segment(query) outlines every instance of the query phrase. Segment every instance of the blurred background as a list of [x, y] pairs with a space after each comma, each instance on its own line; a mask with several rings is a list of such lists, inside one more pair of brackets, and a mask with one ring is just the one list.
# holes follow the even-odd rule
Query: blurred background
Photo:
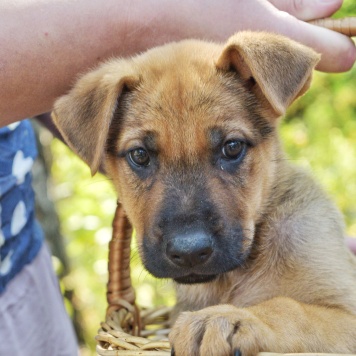
[[[106, 303], [107, 262], [108, 244], [111, 237], [111, 224], [116, 205], [116, 197], [110, 182], [105, 176], [97, 175], [92, 179], [89, 169], [63, 144], [44, 129], [38, 128], [38, 137], [41, 150], [40, 159], [36, 164], [35, 172], [38, 202], [38, 215], [46, 230], [49, 243], [52, 249], [53, 261], [58, 275], [68, 311], [73, 320], [81, 346], [81, 356], [95, 355], [95, 344], [94, 337], [105, 315]], [[356, 235], [356, 68], [345, 74], [331, 74], [315, 73], [311, 90], [291, 107], [281, 125], [280, 130], [284, 145], [290, 159], [294, 164], [302, 166], [311, 172], [334, 200], [344, 214], [348, 235]], [[133, 241], [132, 261], [131, 266], [134, 285], [136, 289], [138, 304], [143, 306], [166, 305], [174, 305], [174, 297], [169, 281], [155, 280], [142, 267]], [[337, 17], [356, 15], [356, 5], [354, 0], [346, 0]]]

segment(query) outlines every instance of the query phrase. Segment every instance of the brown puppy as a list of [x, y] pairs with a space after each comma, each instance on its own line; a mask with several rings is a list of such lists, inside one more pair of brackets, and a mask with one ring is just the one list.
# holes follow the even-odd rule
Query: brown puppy
[[177, 355], [230, 355], [239, 350], [243, 356], [254, 355], [260, 351], [289, 352], [356, 352], [356, 261], [344, 245], [343, 226], [340, 214], [314, 181], [307, 174], [289, 164], [281, 151], [277, 133], [278, 118], [295, 99], [308, 89], [313, 68], [319, 58], [312, 50], [279, 36], [261, 33], [237, 33], [224, 46], [192, 40], [159, 47], [128, 60], [116, 59], [104, 64], [96, 70], [82, 77], [70, 92], [55, 103], [53, 118], [68, 143], [95, 173], [103, 160], [137, 234], [142, 259], [148, 271], [159, 278], [173, 278], [177, 283], [178, 310], [186, 311], [179, 316], [169, 336]]

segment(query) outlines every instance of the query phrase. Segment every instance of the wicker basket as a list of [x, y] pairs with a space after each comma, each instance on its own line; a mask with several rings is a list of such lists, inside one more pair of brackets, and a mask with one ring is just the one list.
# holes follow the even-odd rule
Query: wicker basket
[[121, 205], [118, 203], [113, 223], [113, 230], [112, 239], [109, 244], [109, 260], [108, 264], [109, 274], [109, 279], [107, 287], [107, 298], [108, 306], [106, 314], [106, 321], [102, 323], [96, 339], [98, 343], [97, 348], [98, 355], [106, 356], [121, 355], [125, 356], [134, 355], [170, 355], [171, 351], [170, 345], [167, 338], [169, 332], [168, 323], [171, 308], [167, 307], [156, 308], [147, 310], [140, 310], [135, 303], [135, 292], [131, 284], [130, 269], [130, 247], [132, 231], [131, 225], [127, 218]]

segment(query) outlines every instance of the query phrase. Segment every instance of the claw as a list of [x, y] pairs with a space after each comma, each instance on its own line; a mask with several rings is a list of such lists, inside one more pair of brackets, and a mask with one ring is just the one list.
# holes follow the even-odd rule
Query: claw
[[234, 356], [242, 356], [242, 354], [240, 350], [235, 350], [234, 352]]
[[171, 356], [175, 356], [175, 352], [173, 347], [171, 350]]

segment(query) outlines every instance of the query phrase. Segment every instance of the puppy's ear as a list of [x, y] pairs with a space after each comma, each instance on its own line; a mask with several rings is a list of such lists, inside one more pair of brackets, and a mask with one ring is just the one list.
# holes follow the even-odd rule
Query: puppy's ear
[[70, 92], [57, 100], [55, 103], [52, 117], [60, 132], [69, 146], [90, 166], [93, 175], [97, 172], [103, 155], [110, 125], [117, 106], [119, 97], [125, 87], [131, 89], [137, 85], [139, 80], [130, 62], [123, 60], [115, 60], [104, 64], [96, 70], [85, 75], [78, 81]]
[[288, 107], [296, 98], [304, 93], [309, 87], [313, 69], [321, 57], [311, 49], [307, 47], [282, 36], [272, 34], [253, 32], [241, 32], [231, 37], [228, 41], [216, 64], [217, 68], [224, 70], [233, 70], [237, 72], [245, 83], [245, 86], [254, 92], [259, 99], [267, 103], [277, 116], [283, 115]]

